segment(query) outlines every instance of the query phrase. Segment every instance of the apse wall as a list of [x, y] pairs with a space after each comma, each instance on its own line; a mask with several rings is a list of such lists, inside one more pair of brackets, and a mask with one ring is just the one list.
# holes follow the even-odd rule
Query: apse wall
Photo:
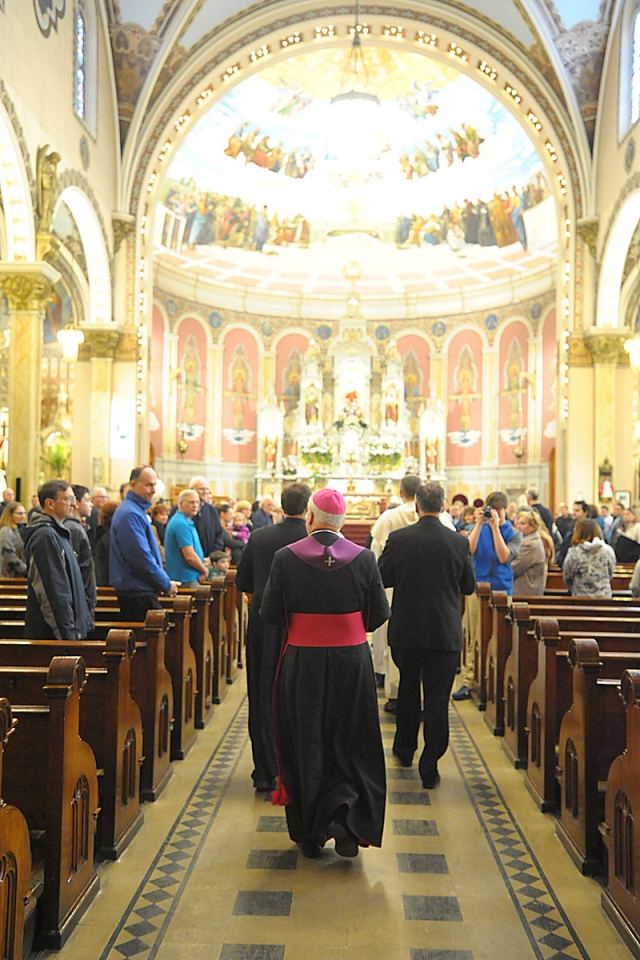
[[[446, 469], [450, 491], [480, 497], [496, 487], [515, 493], [535, 482], [547, 491], [556, 435], [557, 346], [555, 290], [542, 295], [488, 310], [386, 322], [364, 321], [364, 329], [382, 358], [394, 340], [403, 362], [405, 401], [414, 419], [434, 397], [444, 402], [447, 409]], [[341, 324], [330, 320], [291, 320], [285, 317], [228, 310], [180, 298], [156, 286], [152, 343], [151, 438], [158, 468], [167, 482], [185, 480], [195, 472], [203, 472], [213, 480], [216, 494], [251, 493], [257, 466], [256, 415], [260, 402], [271, 397], [289, 414], [299, 402], [299, 381], [305, 353], [312, 340], [322, 359], [328, 356]]]

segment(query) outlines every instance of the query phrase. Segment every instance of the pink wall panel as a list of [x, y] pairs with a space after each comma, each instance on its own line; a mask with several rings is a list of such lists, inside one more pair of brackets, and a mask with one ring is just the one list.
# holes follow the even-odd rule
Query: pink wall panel
[[556, 444], [557, 428], [557, 405], [558, 387], [556, 310], [552, 309], [547, 316], [544, 323], [543, 332], [542, 410], [541, 458], [543, 462], [549, 462], [551, 453]]
[[227, 462], [248, 464], [256, 462], [257, 440], [258, 350], [254, 337], [247, 330], [237, 329], [229, 332], [225, 339], [223, 358], [222, 445], [222, 459]]
[[207, 339], [203, 326], [194, 318], [188, 317], [180, 322], [178, 329], [178, 368], [180, 372], [177, 381], [176, 403], [177, 443], [181, 438], [189, 442], [189, 448], [185, 455], [185, 459], [194, 460], [205, 460], [206, 415], [208, 390], [207, 377]]
[[531, 444], [526, 432], [528, 425], [528, 399], [530, 395], [530, 386], [522, 376], [529, 371], [528, 329], [523, 322], [515, 321], [504, 328], [500, 341], [497, 390], [498, 398], [498, 459], [500, 464], [514, 464], [518, 462], [514, 450], [519, 444], [523, 444], [526, 450]]
[[471, 330], [463, 330], [453, 338], [449, 346], [447, 379], [448, 407], [447, 432], [448, 436], [447, 451], [447, 464], [452, 467], [469, 466], [478, 466], [481, 462], [482, 444], [481, 445], [483, 391], [482, 370], [482, 341], [480, 335]]
[[165, 327], [163, 317], [159, 307], [155, 304], [153, 308], [151, 345], [150, 382], [150, 441], [153, 445], [156, 456], [165, 456], [164, 449], [163, 423], [164, 411], [164, 388], [163, 376], [165, 341]]
[[405, 400], [414, 417], [419, 414], [422, 406], [429, 396], [430, 356], [429, 344], [422, 338], [414, 335], [407, 335], [399, 338], [397, 345], [404, 362]]

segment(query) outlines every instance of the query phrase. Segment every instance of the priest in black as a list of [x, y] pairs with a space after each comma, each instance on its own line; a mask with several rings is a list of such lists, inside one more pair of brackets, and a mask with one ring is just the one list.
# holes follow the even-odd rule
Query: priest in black
[[391, 532], [378, 562], [384, 585], [394, 589], [388, 639], [394, 661], [400, 672], [393, 754], [402, 766], [410, 767], [417, 749], [421, 710], [420, 693], [421, 683], [424, 700], [424, 747], [419, 762], [419, 771], [425, 789], [435, 788], [440, 781], [438, 761], [447, 749], [449, 739], [448, 702], [462, 647], [461, 594], [472, 594], [476, 581], [467, 538], [446, 528], [439, 519], [444, 504], [444, 490], [437, 483], [427, 483], [416, 490], [416, 502], [419, 518], [416, 524]]
[[307, 533], [304, 520], [311, 491], [305, 483], [294, 483], [283, 489], [281, 501], [285, 519], [279, 524], [266, 526], [253, 531], [238, 563], [236, 582], [237, 588], [252, 595], [246, 641], [246, 660], [249, 713], [248, 725], [252, 748], [254, 767], [252, 778], [257, 791], [271, 791], [276, 788], [277, 767], [273, 727], [272, 702], [273, 685], [284, 632], [284, 624], [266, 624], [260, 615], [260, 605], [275, 553], [281, 548], [306, 537]]
[[365, 633], [379, 627], [389, 616], [388, 603], [373, 554], [345, 539], [339, 532], [345, 520], [345, 499], [338, 491], [323, 489], [312, 495], [307, 516], [308, 537], [276, 552], [261, 606], [261, 617], [270, 623], [287, 625], [287, 637], [274, 690], [274, 710], [279, 780], [273, 803], [285, 804], [289, 835], [301, 846], [304, 856], [317, 857], [328, 838], [335, 838], [335, 850], [340, 856], [356, 857], [360, 846], [381, 846], [386, 788], [384, 760], [372, 659]]

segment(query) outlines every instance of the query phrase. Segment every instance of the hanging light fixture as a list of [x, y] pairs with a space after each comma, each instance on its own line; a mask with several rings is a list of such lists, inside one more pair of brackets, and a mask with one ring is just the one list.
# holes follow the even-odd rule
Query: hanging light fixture
[[68, 363], [76, 363], [78, 356], [79, 345], [84, 342], [84, 334], [74, 325], [73, 321], [69, 321], [57, 334], [57, 338], [62, 345], [63, 359]]

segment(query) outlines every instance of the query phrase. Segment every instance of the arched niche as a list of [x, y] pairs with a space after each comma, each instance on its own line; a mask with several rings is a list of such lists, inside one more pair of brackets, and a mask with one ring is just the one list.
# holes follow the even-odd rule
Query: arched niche
[[35, 259], [35, 237], [34, 214], [28, 178], [17, 137], [9, 114], [1, 98], [0, 100], [0, 192], [5, 212], [6, 248], [5, 259], [9, 261], [27, 261]]
[[640, 218], [640, 188], [629, 195], [618, 213], [611, 229], [603, 254], [600, 275], [596, 323], [599, 328], [616, 328], [624, 325], [624, 317], [621, 311], [621, 291], [623, 275], [628, 248]]
[[73, 215], [80, 233], [85, 254], [89, 284], [89, 315], [84, 318], [84, 322], [103, 325], [110, 323], [112, 319], [111, 284], [108, 253], [99, 220], [91, 202], [84, 192], [78, 186], [68, 186], [63, 190], [58, 199], [56, 209], [61, 202], [66, 203]]

